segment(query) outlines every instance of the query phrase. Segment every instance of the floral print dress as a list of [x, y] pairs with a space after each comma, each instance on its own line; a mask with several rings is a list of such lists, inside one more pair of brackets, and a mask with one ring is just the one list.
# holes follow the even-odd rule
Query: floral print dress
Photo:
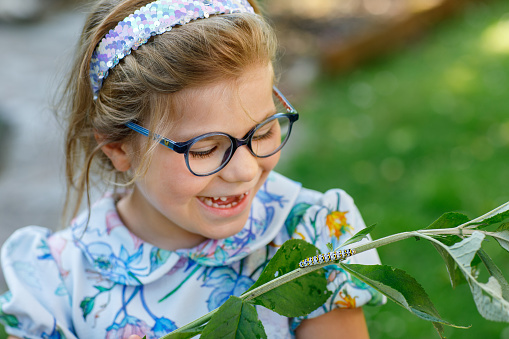
[[[336, 247], [365, 226], [353, 200], [342, 190], [330, 190], [324, 194], [302, 188], [300, 184], [273, 172], [256, 195], [252, 205], [250, 217], [242, 231], [226, 239], [206, 241], [194, 248], [169, 251], [157, 248], [133, 235], [122, 223], [115, 208], [115, 196], [107, 195], [92, 206], [89, 223], [87, 214], [81, 214], [67, 229], [54, 233], [42, 227], [32, 226], [23, 228], [15, 232], [2, 247], [2, 266], [10, 290], [0, 297], [0, 319], [9, 334], [23, 338], [127, 338], [132, 333], [157, 339], [218, 307], [231, 295], [239, 296], [254, 283], [267, 263], [285, 241], [292, 238], [303, 239], [314, 244], [323, 252], [328, 252], [326, 244], [330, 242]], [[316, 317], [338, 307], [353, 308], [368, 304], [377, 305], [386, 302], [382, 295], [338, 268], [327, 266], [327, 275], [332, 296], [325, 304], [305, 317], [288, 319], [262, 307], [256, 307], [269, 338], [291, 338], [293, 331], [304, 318]], [[380, 259], [373, 249], [350, 258], [351, 263], [378, 264]]]

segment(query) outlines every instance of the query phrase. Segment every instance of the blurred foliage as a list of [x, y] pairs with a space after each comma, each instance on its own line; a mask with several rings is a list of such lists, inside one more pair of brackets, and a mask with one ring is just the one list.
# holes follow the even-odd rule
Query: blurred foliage
[[[309, 187], [321, 191], [340, 186], [353, 196], [368, 225], [377, 223], [378, 227], [372, 235], [377, 238], [393, 233], [424, 228], [445, 212], [458, 211], [474, 218], [509, 200], [509, 178], [506, 162], [509, 156], [509, 4], [506, 0], [474, 2], [461, 14], [441, 24], [409, 46], [349, 74], [321, 75], [304, 100], [289, 96], [301, 114], [289, 151], [290, 155], [277, 170]], [[484, 320], [476, 310], [468, 286], [463, 285], [453, 290], [449, 282], [445, 266], [432, 246], [423, 241], [407, 241], [378, 249], [383, 263], [403, 269], [417, 279], [427, 291], [443, 318], [457, 324], [473, 326], [469, 330], [445, 329], [448, 338], [509, 338], [509, 325]], [[365, 308], [372, 339], [399, 338], [437, 338], [431, 325], [390, 302], [382, 308]], [[508, 255], [496, 243], [488, 244], [489, 252], [507, 277], [509, 272]]]

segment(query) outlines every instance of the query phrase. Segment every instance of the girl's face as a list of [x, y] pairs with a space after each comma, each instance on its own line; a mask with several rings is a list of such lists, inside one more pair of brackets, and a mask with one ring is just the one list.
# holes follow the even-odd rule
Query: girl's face
[[[126, 225], [131, 231], [142, 239], [162, 248], [173, 250], [180, 248], [190, 248], [209, 238], [220, 239], [236, 234], [242, 229], [248, 218], [252, 201], [256, 193], [279, 160], [279, 153], [267, 158], [255, 158], [246, 146], [238, 148], [229, 163], [220, 172], [204, 177], [199, 177], [192, 174], [187, 167], [183, 155], [158, 145], [145, 175], [136, 181], [133, 191], [119, 202], [118, 210]], [[221, 81], [195, 88], [185, 89], [178, 93], [176, 108], [181, 116], [164, 136], [175, 141], [186, 141], [196, 136], [210, 132], [223, 132], [240, 139], [258, 123], [277, 112], [272, 98], [273, 72], [271, 65], [267, 66], [254, 66], [248, 70], [238, 79]], [[130, 161], [131, 170], [136, 162]], [[143, 143], [147, 139], [140, 139]]]

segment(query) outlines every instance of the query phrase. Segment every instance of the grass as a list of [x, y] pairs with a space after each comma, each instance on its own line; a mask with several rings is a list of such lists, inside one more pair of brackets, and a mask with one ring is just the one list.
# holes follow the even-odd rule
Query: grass
[[[284, 162], [279, 171], [311, 188], [323, 191], [333, 187], [341, 187], [353, 196], [367, 223], [379, 225], [372, 235], [377, 238], [394, 233], [424, 228], [445, 212], [458, 211], [474, 218], [509, 200], [509, 176], [506, 162], [509, 156], [509, 5], [506, 0], [496, 0], [473, 4], [462, 14], [442, 24], [410, 46], [348, 74], [336, 75], [322, 75], [314, 84], [307, 99], [289, 98], [296, 103], [301, 115], [292, 145], [295, 153]], [[405, 270], [419, 281], [427, 291], [443, 318], [459, 325], [473, 325], [469, 330], [446, 329], [447, 338], [509, 338], [509, 325], [487, 321], [478, 314], [467, 286], [463, 285], [454, 290], [450, 286], [445, 266], [433, 247], [424, 241], [407, 240], [378, 250], [383, 262]], [[385, 307], [366, 309], [372, 338], [438, 338], [431, 325], [389, 301]], [[495, 244], [489, 243], [489, 252], [505, 274], [509, 271], [508, 254]]]

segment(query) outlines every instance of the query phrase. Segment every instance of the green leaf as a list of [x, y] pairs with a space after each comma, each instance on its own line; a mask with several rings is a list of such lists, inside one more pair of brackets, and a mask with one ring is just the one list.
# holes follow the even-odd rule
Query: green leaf
[[86, 318], [90, 313], [93, 309], [95, 302], [95, 297], [87, 297], [83, 299], [80, 304], [80, 308], [82, 309], [84, 321]]
[[509, 322], [509, 301], [502, 296], [500, 283], [492, 276], [486, 284], [477, 282], [472, 282], [470, 285], [474, 300], [480, 314], [485, 318], [492, 321]]
[[443, 247], [435, 243], [432, 243], [438, 252], [442, 257], [446, 265], [452, 287], [455, 288], [462, 283], [466, 283], [466, 279], [457, 265], [456, 262]]
[[345, 270], [371, 286], [398, 304], [424, 320], [431, 321], [437, 330], [440, 336], [444, 338], [442, 324], [455, 327], [461, 327], [450, 323], [442, 319], [425, 291], [419, 283], [412, 277], [402, 270], [385, 265], [369, 265], [347, 264], [340, 264]]
[[483, 215], [471, 221], [471, 223], [465, 228], [471, 228], [475, 229], [477, 228], [481, 228], [501, 222], [509, 217], [509, 202], [506, 203]]
[[444, 214], [436, 220], [429, 226], [425, 229], [436, 229], [453, 228], [469, 221], [470, 219], [465, 215], [460, 213], [454, 212], [449, 212]]
[[505, 249], [507, 251], [509, 251], [509, 223], [505, 223], [501, 225], [500, 225], [496, 231], [490, 234], [492, 236], [497, 240], [501, 247]]
[[[454, 289], [456, 286], [467, 281], [453, 258], [444, 247], [436, 243], [432, 243], [444, 260], [448, 271], [451, 284]], [[431, 224], [427, 229], [436, 229], [453, 228], [468, 222], [469, 218], [463, 214], [455, 212], [450, 212], [444, 214]], [[454, 235], [447, 236], [435, 236], [434, 238], [438, 240], [443, 244], [449, 246], [453, 245], [462, 241], [461, 237]], [[473, 266], [480, 264], [480, 260], [478, 257], [475, 261]]]
[[364, 238], [368, 238], [368, 234], [371, 233], [374, 228], [375, 228], [376, 224], [370, 226], [365, 228], [358, 232], [350, 238], [343, 243], [341, 244], [340, 248], [344, 248], [346, 246], [359, 241], [363, 239]]
[[501, 222], [509, 218], [509, 210], [508, 210], [494, 216], [483, 220], [482, 223], [488, 225], [493, 225]]
[[[455, 261], [444, 247], [436, 243], [432, 242], [433, 245], [444, 260], [448, 271], [451, 284], [454, 289], [459, 285], [467, 282], [461, 270], [458, 266]], [[464, 240], [458, 236], [454, 235], [448, 235], [446, 236], [433, 236], [435, 239], [448, 246], [451, 246]], [[476, 255], [473, 260], [471, 264], [472, 268], [472, 273], [477, 276], [476, 272], [480, 271], [479, 270], [478, 266], [482, 263], [481, 259]]]
[[245, 339], [267, 338], [265, 331], [261, 322], [258, 318], [255, 307], [252, 304], [232, 295], [219, 309], [212, 317], [203, 331], [201, 339], [213, 339], [217, 338], [232, 339], [240, 338]]
[[489, 278], [488, 283], [482, 283], [477, 281], [472, 271], [471, 263], [476, 253], [481, 249], [481, 245], [485, 237], [483, 233], [479, 232], [474, 232], [470, 237], [465, 239], [461, 242], [446, 248], [449, 253], [455, 260], [465, 276], [469, 285], [479, 313], [486, 319], [494, 321], [509, 322], [509, 300], [503, 296], [508, 294], [504, 285], [505, 279], [499, 281], [497, 269], [489, 261], [485, 255], [481, 253], [484, 264], [488, 263], [487, 267], [491, 274], [496, 273]]
[[326, 245], [329, 251], [330, 252], [334, 251], [334, 250], [333, 246], [331, 242], [327, 243]]
[[481, 247], [482, 242], [484, 239], [484, 234], [480, 232], [473, 232], [471, 236], [451, 246], [443, 246], [453, 257], [463, 271], [471, 275], [471, 267], [470, 265], [473, 259], [477, 252]]
[[[254, 303], [265, 307], [287, 317], [296, 317], [308, 314], [325, 303], [330, 296], [331, 292], [326, 289], [327, 282], [323, 268], [319, 269], [275, 288], [253, 299]], [[256, 282], [248, 291], [250, 291], [267, 283], [297, 268], [299, 262], [307, 257], [313, 256], [319, 253], [319, 250], [313, 245], [299, 239], [291, 239], [284, 243], [267, 265]]]
[[509, 300], [509, 284], [500, 270], [489, 256], [484, 250], [480, 249], [477, 253], [486, 267], [491, 276], [492, 276], [498, 281], [501, 286], [502, 295], [504, 299]]

